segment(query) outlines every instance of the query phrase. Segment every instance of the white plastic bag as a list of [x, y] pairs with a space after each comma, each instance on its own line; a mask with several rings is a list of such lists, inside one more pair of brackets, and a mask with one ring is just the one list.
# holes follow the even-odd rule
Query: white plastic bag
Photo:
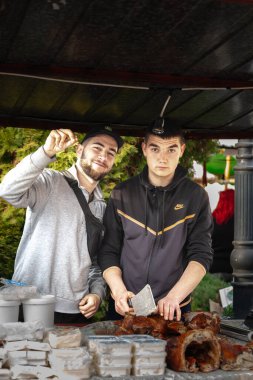
[[21, 300], [38, 296], [37, 289], [35, 286], [25, 284], [25, 283], [13, 281], [14, 280], [9, 280], [1, 277], [0, 281], [3, 285], [0, 289], [0, 300], [11, 300], [9, 301], [17, 300]]

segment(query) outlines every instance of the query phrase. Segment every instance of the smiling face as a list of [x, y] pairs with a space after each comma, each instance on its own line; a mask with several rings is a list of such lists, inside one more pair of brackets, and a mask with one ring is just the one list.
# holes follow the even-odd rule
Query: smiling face
[[167, 186], [172, 180], [177, 166], [180, 158], [183, 154], [185, 149], [185, 144], [182, 144], [180, 137], [175, 137], [163, 138], [150, 134], [145, 142], [142, 143], [142, 150], [147, 162], [150, 183], [156, 186]]
[[82, 145], [80, 143], [77, 149], [77, 158], [78, 156], [77, 166], [89, 177], [95, 181], [101, 180], [112, 168], [114, 161], [118, 148], [118, 146], [114, 138], [107, 135], [101, 135], [103, 134], [92, 137], [85, 141]]

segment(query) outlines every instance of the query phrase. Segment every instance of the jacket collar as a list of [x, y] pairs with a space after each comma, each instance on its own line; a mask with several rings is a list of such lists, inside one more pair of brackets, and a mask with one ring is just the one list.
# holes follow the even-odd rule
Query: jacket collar
[[153, 185], [149, 182], [148, 173], [148, 168], [146, 165], [144, 168], [142, 172], [141, 174], [140, 172], [140, 178], [141, 182], [144, 186], [150, 190], [152, 190], [155, 188], [161, 191], [164, 191], [171, 190], [176, 186], [185, 178], [187, 174], [187, 170], [180, 165], [178, 165], [175, 171], [175, 173], [171, 183], [168, 185], [164, 187], [157, 187]]

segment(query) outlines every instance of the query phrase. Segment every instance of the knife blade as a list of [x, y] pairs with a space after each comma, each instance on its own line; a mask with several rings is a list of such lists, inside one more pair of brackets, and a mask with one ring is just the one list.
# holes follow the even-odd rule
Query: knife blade
[[135, 313], [137, 317], [138, 316], [147, 316], [149, 315], [156, 310], [156, 306], [151, 288], [149, 284], [147, 284], [143, 289], [134, 296], [131, 299], [131, 303]]

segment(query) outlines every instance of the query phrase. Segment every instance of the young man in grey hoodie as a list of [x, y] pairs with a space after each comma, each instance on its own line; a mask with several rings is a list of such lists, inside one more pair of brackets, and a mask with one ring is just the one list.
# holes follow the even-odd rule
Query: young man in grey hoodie
[[[55, 323], [79, 323], [95, 314], [105, 294], [105, 284], [98, 266], [91, 261], [87, 245], [87, 233], [85, 216], [75, 194], [65, 179], [62, 172], [45, 168], [49, 164], [56, 160], [55, 155], [78, 143], [77, 138], [70, 129], [60, 129], [51, 131], [44, 145], [32, 154], [26, 157], [5, 176], [0, 186], [0, 196], [15, 207], [20, 208], [27, 208], [25, 224], [22, 237], [16, 255], [13, 280], [36, 286], [38, 291], [42, 294], [54, 294], [56, 299], [55, 310]], [[98, 219], [102, 220], [106, 205], [103, 199], [99, 182], [112, 168], [116, 154], [123, 142], [121, 138], [108, 127], [94, 129], [87, 133], [82, 143], [78, 144], [76, 150], [77, 162], [67, 171], [75, 178], [87, 201], [91, 211]]]

